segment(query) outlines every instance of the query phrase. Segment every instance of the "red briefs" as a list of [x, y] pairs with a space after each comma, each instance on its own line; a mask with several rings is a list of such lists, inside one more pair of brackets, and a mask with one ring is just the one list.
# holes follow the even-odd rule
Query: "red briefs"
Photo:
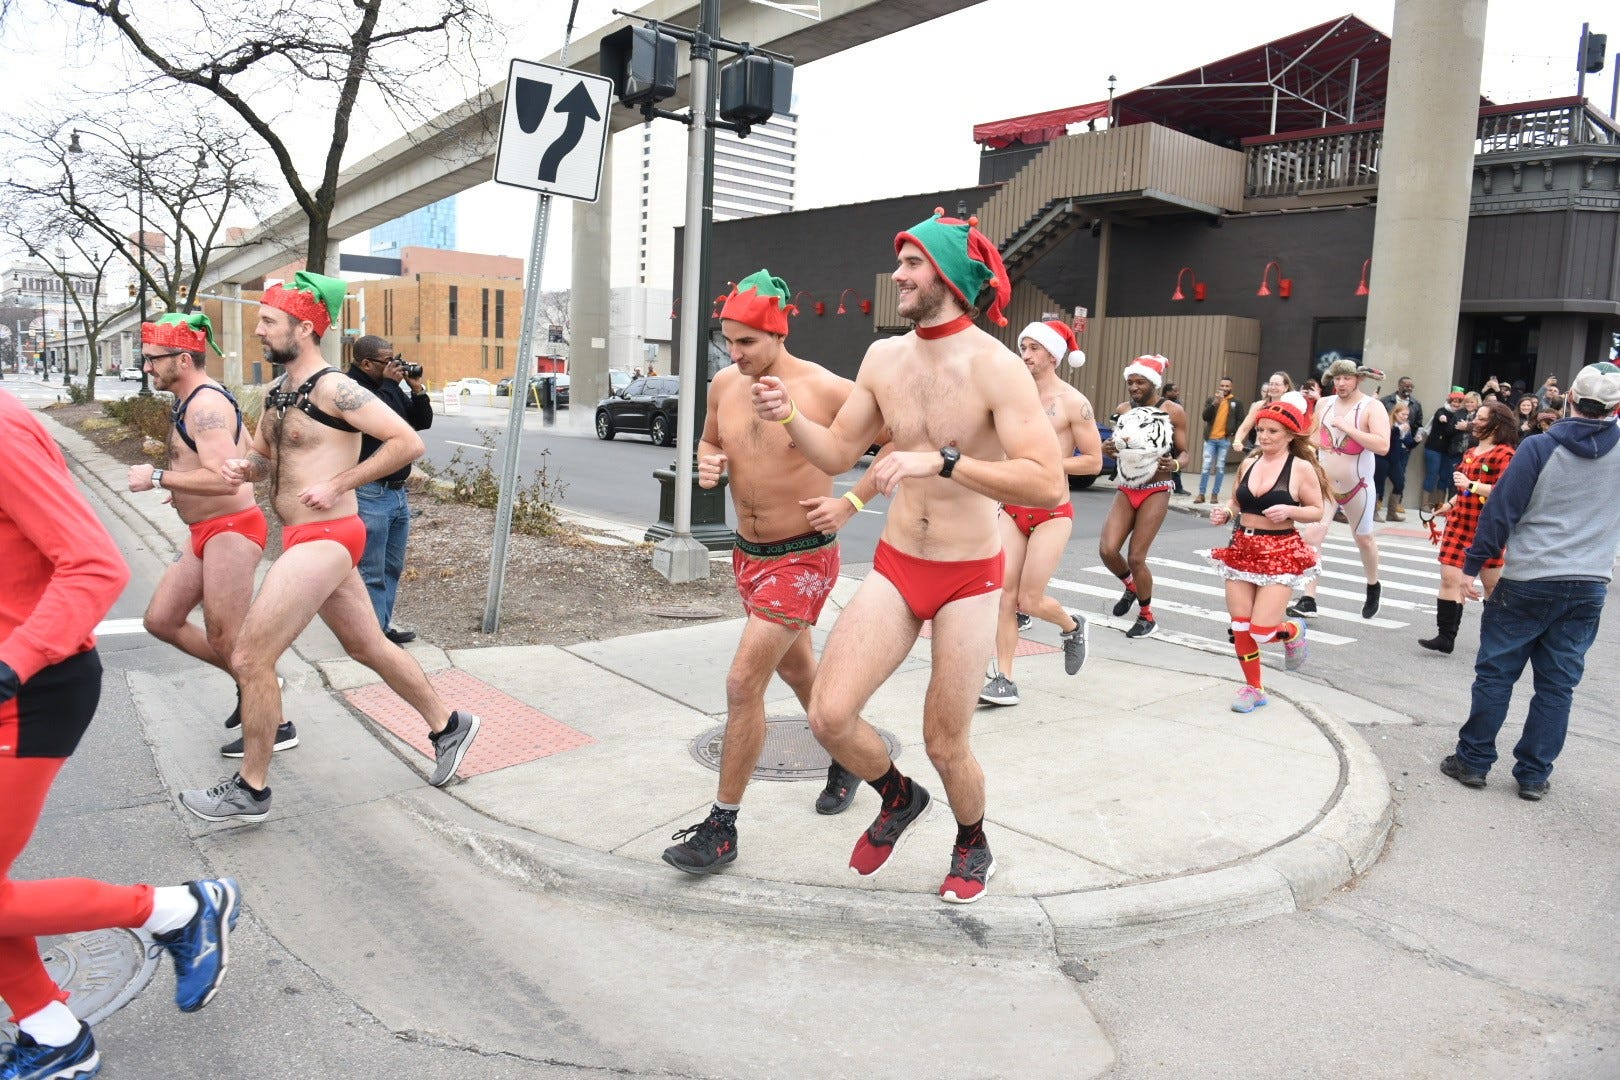
[[219, 516], [189, 525], [193, 554], [202, 559], [207, 543], [214, 537], [224, 533], [235, 533], [246, 537], [263, 551], [267, 543], [268, 528], [266, 519], [261, 508], [256, 505], [245, 510]]
[[1139, 510], [1149, 497], [1158, 493], [1172, 491], [1174, 484], [1170, 481], [1161, 481], [1139, 488], [1133, 487], [1119, 486], [1116, 490], [1127, 498], [1133, 510]]
[[874, 556], [873, 569], [894, 584], [916, 619], [927, 620], [933, 618], [939, 610], [951, 602], [991, 592], [1001, 588], [1004, 580], [1004, 553], [1000, 551], [988, 558], [960, 561], [940, 561], [923, 559], [904, 553], [880, 539]]
[[333, 540], [343, 545], [351, 555], [353, 565], [358, 566], [364, 552], [367, 536], [364, 523], [357, 514], [344, 518], [314, 522], [284, 527], [283, 533], [283, 550], [289, 549], [300, 544], [320, 540]]
[[1066, 502], [1054, 509], [1034, 508], [1003, 503], [1002, 509], [1013, 521], [1027, 539], [1039, 525], [1057, 518], [1074, 518], [1072, 503]]
[[836, 584], [840, 568], [840, 554], [835, 536], [811, 533], [775, 543], [759, 544], [737, 536], [733, 552], [734, 577], [745, 608], [750, 614], [794, 628], [807, 628], [816, 622], [827, 598]]

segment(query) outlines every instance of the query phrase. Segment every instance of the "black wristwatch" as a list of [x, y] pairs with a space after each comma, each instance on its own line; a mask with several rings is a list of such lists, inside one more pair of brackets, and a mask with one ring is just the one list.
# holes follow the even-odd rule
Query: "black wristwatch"
[[960, 451], [954, 447], [947, 446], [940, 449], [940, 454], [943, 460], [942, 466], [938, 475], [947, 478], [951, 477], [953, 471], [961, 456]]

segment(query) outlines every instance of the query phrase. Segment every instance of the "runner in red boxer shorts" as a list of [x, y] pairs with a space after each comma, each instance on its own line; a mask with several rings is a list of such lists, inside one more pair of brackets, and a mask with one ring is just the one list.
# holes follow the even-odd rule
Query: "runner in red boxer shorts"
[[76, 488], [62, 455], [38, 421], [10, 394], [0, 390], [0, 444], [6, 447], [7, 465], [0, 473], [0, 994], [20, 1030], [14, 1042], [0, 1045], [0, 1076], [91, 1076], [100, 1061], [89, 1026], [76, 1019], [41, 961], [36, 937], [115, 927], [144, 928], [173, 955], [177, 974], [177, 1004], [191, 1012], [213, 997], [228, 962], [228, 938], [240, 898], [232, 879], [200, 880], [179, 886], [117, 885], [86, 879], [14, 881], [10, 870], [32, 836], [53, 781], [91, 721], [100, 696], [101, 667], [92, 632], [130, 579], [116, 544]]
[[[166, 469], [142, 463], [128, 469], [130, 491], [163, 490], [191, 532], [191, 542], [159, 580], [145, 614], [145, 629], [154, 636], [235, 677], [229, 662], [253, 593], [255, 572], [267, 540], [267, 523], [250, 487], [228, 485], [218, 473], [225, 460], [246, 455], [252, 440], [233, 395], [206, 373], [206, 351], [214, 345], [211, 323], [203, 313], [171, 313], [141, 326], [142, 361], [155, 388], [175, 395]], [[277, 733], [276, 750], [297, 745], [297, 735], [290, 721]], [[234, 709], [224, 724], [229, 729], [240, 724], [240, 689]], [[220, 748], [228, 756], [241, 756], [240, 737]], [[190, 613], [202, 605], [204, 629], [190, 623]]]
[[[738, 524], [732, 562], [736, 583], [748, 616], [727, 679], [727, 717], [715, 800], [702, 822], [677, 832], [662, 858], [677, 870], [694, 875], [710, 874], [737, 859], [737, 819], [746, 787], [760, 756], [766, 732], [765, 691], [773, 673], [782, 677], [808, 712], [817, 665], [810, 632], [838, 578], [840, 563], [836, 531], [876, 493], [869, 476], [841, 497], [833, 497], [833, 479], [805, 459], [786, 430], [756, 418], [749, 396], [753, 383], [767, 373], [787, 374], [805, 387], [801, 409], [820, 420], [830, 420], [852, 391], [853, 383], [789, 352], [785, 342], [793, 309], [787, 284], [763, 269], [739, 281], [722, 308], [721, 325], [733, 363], [713, 378], [699, 451], [698, 484], [712, 489], [726, 473]], [[815, 805], [818, 814], [836, 814], [849, 807], [858, 789], [858, 779], [834, 759]]]

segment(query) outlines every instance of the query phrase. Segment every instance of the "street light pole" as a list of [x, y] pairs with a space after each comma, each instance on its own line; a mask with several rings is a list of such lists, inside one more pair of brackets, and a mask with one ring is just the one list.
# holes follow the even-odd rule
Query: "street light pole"
[[62, 346], [63, 386], [71, 385], [68, 361], [68, 289], [70, 285], [65, 250], [59, 247], [57, 251], [59, 263], [62, 269], [59, 279], [62, 289], [62, 325], [63, 339]]
[[[138, 249], [138, 322], [144, 322], [147, 314], [147, 280], [145, 266], [144, 171], [144, 151], [138, 144], [134, 154], [137, 167]], [[152, 393], [149, 382], [149, 375], [143, 359], [140, 367], [141, 375], [139, 395], [149, 397]]]

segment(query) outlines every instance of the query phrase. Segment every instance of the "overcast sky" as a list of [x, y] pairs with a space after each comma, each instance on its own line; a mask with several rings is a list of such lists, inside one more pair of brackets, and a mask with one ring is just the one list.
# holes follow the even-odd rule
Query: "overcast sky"
[[[970, 184], [977, 180], [977, 147], [970, 138], [973, 124], [1102, 99], [1111, 73], [1122, 92], [1352, 11], [1385, 33], [1394, 30], [1393, 2], [1349, 6], [1342, 0], [1304, 0], [1252, 9], [1267, 14], [1236, 16], [1233, 5], [1167, 0], [1154, 4], [1056, 5], [1044, 0], [986, 0], [967, 9], [797, 69], [794, 82], [799, 104], [799, 207], [808, 208]], [[1612, 53], [1620, 48], [1620, 9], [1586, 0], [1496, 0], [1489, 6], [1481, 93], [1501, 103], [1574, 93], [1574, 55], [1583, 18], [1608, 19]], [[47, 107], [109, 77], [104, 56], [85, 56], [48, 32], [23, 34], [14, 28], [1, 41], [11, 88], [29, 87], [6, 108]], [[531, 219], [535, 200], [528, 193], [484, 184], [462, 199], [459, 247], [521, 257], [527, 253], [527, 229], [513, 226]], [[561, 46], [567, 0], [494, 0], [496, 14], [509, 24], [507, 55], [538, 60]], [[564, 287], [568, 278], [569, 207], [560, 199], [543, 277], [546, 288]], [[624, 0], [580, 0], [579, 23], [583, 31], [607, 21]], [[399, 132], [359, 126], [348, 159], [356, 160]], [[1612, 68], [1588, 79], [1587, 96], [1606, 108], [1610, 92]], [[493, 58], [484, 71], [504, 75], [505, 58]], [[362, 250], [361, 242], [349, 241], [344, 250]], [[1076, 14], [1054, 17], [1064, 6]]]

